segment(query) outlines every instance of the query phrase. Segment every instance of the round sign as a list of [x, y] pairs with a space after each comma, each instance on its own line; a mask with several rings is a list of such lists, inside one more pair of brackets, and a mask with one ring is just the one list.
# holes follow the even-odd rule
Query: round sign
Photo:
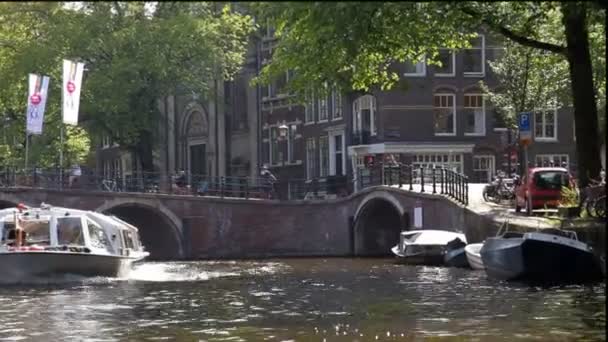
[[69, 93], [70, 93], [74, 92], [76, 88], [75, 84], [71, 81], [68, 81], [67, 84], [67, 89]]
[[33, 105], [38, 105], [41, 101], [41, 97], [39, 93], [34, 93], [30, 98], [30, 100]]

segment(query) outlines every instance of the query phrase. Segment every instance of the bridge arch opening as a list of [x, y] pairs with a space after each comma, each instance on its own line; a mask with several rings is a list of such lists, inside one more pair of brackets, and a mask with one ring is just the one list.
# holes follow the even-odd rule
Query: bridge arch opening
[[113, 215], [133, 225], [138, 228], [141, 240], [147, 251], [150, 252], [149, 260], [171, 260], [178, 259], [183, 257], [183, 250], [180, 229], [170, 218], [159, 210], [153, 207], [136, 203], [127, 203], [114, 206], [108, 209], [102, 210], [102, 212], [109, 215]]
[[359, 210], [355, 218], [353, 230], [354, 246], [353, 251], [355, 256], [385, 256], [392, 255], [391, 248], [398, 244], [400, 232], [407, 229], [409, 222], [409, 215], [391, 201], [384, 198], [379, 197], [368, 200]]
[[16, 207], [17, 205], [18, 204], [8, 201], [4, 200], [0, 200], [0, 210], [10, 208]]

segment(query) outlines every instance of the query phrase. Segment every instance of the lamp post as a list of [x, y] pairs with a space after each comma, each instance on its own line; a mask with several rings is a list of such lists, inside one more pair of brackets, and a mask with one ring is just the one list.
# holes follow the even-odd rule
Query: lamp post
[[288, 130], [289, 130], [288, 126], [284, 123], [278, 127], [279, 138], [282, 140], [284, 140], [287, 136]]

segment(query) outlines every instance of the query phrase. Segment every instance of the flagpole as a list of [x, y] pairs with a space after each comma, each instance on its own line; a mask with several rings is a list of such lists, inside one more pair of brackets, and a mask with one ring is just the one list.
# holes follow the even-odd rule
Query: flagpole
[[25, 155], [24, 168], [24, 172], [27, 172], [28, 163], [28, 159], [29, 141], [29, 134], [26, 129], [26, 134], [25, 151]]
[[64, 135], [64, 125], [62, 121], [60, 124], [60, 152], [59, 171], [60, 175], [59, 178], [60, 182], [59, 183], [59, 189], [62, 190], [63, 184], [63, 155]]

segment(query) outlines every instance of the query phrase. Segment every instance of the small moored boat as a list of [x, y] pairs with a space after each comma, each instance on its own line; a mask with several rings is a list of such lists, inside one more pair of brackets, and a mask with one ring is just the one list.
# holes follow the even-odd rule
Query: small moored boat
[[469, 263], [467, 259], [466, 254], [464, 249], [466, 245], [460, 238], [456, 238], [448, 243], [446, 246], [446, 252], [444, 256], [444, 262], [447, 266], [456, 267], [469, 267]]
[[483, 243], [475, 243], [473, 244], [469, 244], [464, 248], [467, 259], [471, 268], [477, 270], [483, 270], [485, 269], [480, 253], [481, 248], [483, 247]]
[[128, 274], [133, 263], [143, 259], [149, 255], [141, 244], [137, 228], [115, 217], [94, 212], [43, 205], [38, 208], [20, 207], [0, 210], [0, 271], [3, 275], [3, 280], [12, 281], [20, 281], [33, 278], [68, 274], [82, 276], [123, 277]]
[[575, 232], [556, 229], [545, 229], [541, 231], [524, 233], [516, 232], [506, 232], [499, 236], [487, 239], [480, 252], [488, 276], [503, 280], [550, 281], [564, 282], [598, 280], [602, 278], [601, 266], [589, 246], [583, 242], [579, 241]]
[[401, 232], [399, 244], [392, 248], [392, 252], [397, 256], [399, 261], [410, 264], [439, 265], [443, 265], [447, 244], [457, 238], [466, 244], [466, 238], [464, 234], [442, 230], [415, 230]]

